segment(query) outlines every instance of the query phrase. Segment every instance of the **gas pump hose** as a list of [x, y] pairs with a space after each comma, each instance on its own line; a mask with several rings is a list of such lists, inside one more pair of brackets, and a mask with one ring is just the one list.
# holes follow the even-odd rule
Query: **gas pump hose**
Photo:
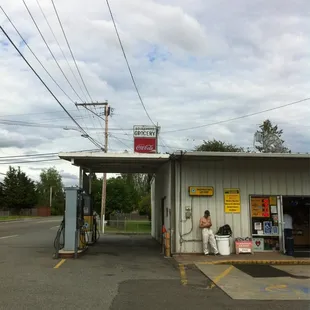
[[64, 243], [62, 242], [61, 244], [61, 238], [64, 234], [65, 224], [65, 220], [63, 217], [63, 219], [56, 234], [56, 236], [54, 240], [54, 247], [56, 251], [58, 251], [64, 247]]

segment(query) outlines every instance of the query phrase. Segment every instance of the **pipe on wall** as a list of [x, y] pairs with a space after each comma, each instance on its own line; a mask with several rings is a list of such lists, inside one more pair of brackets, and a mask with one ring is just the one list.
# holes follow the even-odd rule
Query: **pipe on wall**
[[182, 219], [182, 189], [183, 191], [182, 177], [183, 171], [182, 167], [183, 155], [186, 154], [182, 151], [181, 151], [179, 163], [179, 235], [180, 253], [182, 248], [182, 244], [186, 242], [200, 242], [203, 240], [201, 239], [184, 239], [183, 237], [192, 233], [194, 225], [193, 220], [193, 199], [192, 197], [191, 204], [191, 208], [192, 212], [191, 219], [191, 227], [190, 231], [183, 234], [182, 232], [183, 228], [183, 222], [187, 221]]

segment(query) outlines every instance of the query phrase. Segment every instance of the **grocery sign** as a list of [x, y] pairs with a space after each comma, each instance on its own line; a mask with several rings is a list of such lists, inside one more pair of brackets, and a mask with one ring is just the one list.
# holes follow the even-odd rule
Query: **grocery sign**
[[141, 153], [156, 153], [157, 149], [157, 130], [155, 126], [145, 126], [141, 125], [143, 126], [134, 126], [133, 128], [134, 144], [134, 152]]

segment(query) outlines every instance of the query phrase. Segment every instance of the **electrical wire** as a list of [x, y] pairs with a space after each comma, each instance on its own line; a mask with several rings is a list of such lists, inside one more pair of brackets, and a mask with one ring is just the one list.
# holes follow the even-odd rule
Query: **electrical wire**
[[63, 159], [57, 158], [52, 158], [50, 159], [45, 159], [29, 160], [25, 161], [21, 160], [23, 161], [6, 162], [0, 162], [1, 165], [9, 165], [16, 164], [33, 163], [46, 162], [55, 161], [59, 161]]
[[45, 14], [38, 0], [36, 0], [37, 4], [38, 5], [43, 16], [54, 38], [63, 56], [66, 61], [69, 68], [79, 87], [84, 97], [87, 98], [82, 88], [82, 87], [79, 82], [71, 67], [67, 58], [63, 50], [60, 45], [59, 41], [58, 41], [56, 36]]
[[134, 77], [126, 55], [124, 47], [118, 31], [110, 5], [108, 0], [106, 0], [106, 1], [109, 11], [114, 27], [119, 43], [122, 50], [123, 55], [125, 60], [134, 86], [140, 101], [143, 108], [147, 116], [151, 122], [154, 126], [157, 126], [153, 121], [148, 112], [141, 96]]
[[[129, 139], [123, 138], [116, 137], [116, 134], [111, 134], [110, 132], [110, 137], [114, 138], [118, 140], [129, 141], [133, 143], [134, 141], [133, 139]], [[182, 149], [182, 147], [170, 146], [169, 147], [170, 151], [171, 150], [175, 149], [173, 150], [178, 150]], [[160, 146], [168, 148], [166, 144], [158, 144], [158, 146]]]
[[133, 148], [129, 146], [120, 139], [117, 137], [110, 134], [109, 136], [114, 139], [118, 141], [125, 146], [130, 149], [134, 149]]
[[[2, 115], [0, 116], [1, 118], [4, 117], [8, 117], [21, 116], [38, 115], [59, 113], [63, 113], [63, 111], [59, 110], [61, 111], [47, 111], [43, 112], [29, 113], [12, 114], [8, 114]], [[76, 111], [75, 109], [73, 110], [69, 110], [67, 111], [72, 112]]]
[[55, 1], [51, 0], [54, 10], [61, 28], [63, 34], [67, 44], [68, 48], [69, 49], [73, 60], [75, 64], [75, 66], [78, 72], [82, 82], [91, 101], [92, 103], [93, 101], [92, 97], [91, 97], [87, 87], [82, 76], [76, 61], [69, 43], [65, 32], [60, 18], [54, 2]]
[[167, 131], [162, 132], [165, 133], [169, 133], [185, 131], [189, 130], [202, 128], [206, 127], [220, 124], [228, 122], [245, 118], [257, 115], [279, 109], [289, 106], [293, 105], [306, 101], [310, 100], [310, 97], [303, 99], [286, 104], [271, 108], [252, 113], [233, 118], [228, 119], [203, 125], [196, 126], [180, 129], [173, 130]]
[[[48, 156], [57, 155], [60, 153], [58, 152], [51, 152], [49, 153], [40, 153], [28, 154], [16, 155], [2, 156], [1, 155], [0, 160], [4, 159], [19, 158], [23, 158], [43, 156]], [[91, 149], [86, 149], [88, 150], [69, 151], [70, 153], [79, 152], [90, 152], [99, 151], [97, 150]]]
[[9, 41], [13, 46], [26, 63], [33, 72], [45, 87], [57, 102], [71, 119], [81, 130], [93, 144], [102, 149], [102, 146], [99, 144], [90, 136], [88, 134], [72, 116], [68, 111], [58, 99], [46, 84], [36, 71], [30, 64], [18, 48], [15, 44], [10, 37], [3, 28], [4, 27], [0, 26], [1, 31], [2, 31]]
[[[8, 120], [0, 119], [0, 124], [17, 126], [26, 127], [31, 127], [50, 128], [60, 129], [71, 130], [77, 130], [77, 128], [68, 126], [67, 125], [63, 125], [43, 124], [31, 122], [17, 121], [12, 120]], [[88, 130], [102, 130], [102, 128], [89, 127]], [[119, 131], [122, 129], [118, 128], [109, 128], [109, 131]], [[131, 129], [127, 129], [125, 130], [132, 131], [132, 129]]]
[[72, 103], [76, 103], [74, 101], [64, 90], [58, 83], [51, 75], [33, 51], [30, 47], [27, 42], [23, 37], [13, 22], [10, 18], [5, 11], [2, 6], [0, 6], [1, 10], [2, 10], [6, 17], [13, 27], [17, 33], [29, 50], [39, 63], [44, 70], [46, 72], [56, 85], [63, 93]]
[[41, 31], [33, 16], [28, 7], [25, 1], [26, 0], [23, 0], [23, 2], [32, 20], [40, 35], [46, 46], [53, 58], [56, 64], [62, 73], [64, 77], [70, 86], [73, 91], [82, 102], [83, 102], [83, 100], [76, 91], [74, 87], [73, 87], [71, 83], [62, 69], [54, 55], [50, 48]]

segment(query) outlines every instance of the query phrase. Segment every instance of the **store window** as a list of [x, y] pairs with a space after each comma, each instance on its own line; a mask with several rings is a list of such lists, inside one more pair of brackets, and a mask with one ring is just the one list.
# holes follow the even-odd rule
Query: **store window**
[[270, 251], [280, 251], [279, 234], [279, 225], [278, 220], [279, 216], [278, 212], [279, 212], [277, 204], [277, 196], [250, 196], [250, 205], [251, 223], [252, 229], [253, 251], [259, 252]]

